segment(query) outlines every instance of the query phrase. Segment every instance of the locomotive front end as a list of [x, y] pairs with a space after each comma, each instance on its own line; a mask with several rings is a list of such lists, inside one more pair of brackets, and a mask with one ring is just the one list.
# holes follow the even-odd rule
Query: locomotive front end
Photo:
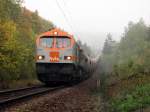
[[61, 81], [66, 81], [72, 78], [71, 75], [72, 73], [73, 75], [76, 70], [76, 67], [78, 63], [78, 53], [76, 44], [74, 38], [66, 32], [62, 31], [58, 29], [54, 29], [52, 30], [47, 32], [41, 35], [37, 38], [36, 45], [36, 67], [37, 73], [39, 80], [45, 83]]

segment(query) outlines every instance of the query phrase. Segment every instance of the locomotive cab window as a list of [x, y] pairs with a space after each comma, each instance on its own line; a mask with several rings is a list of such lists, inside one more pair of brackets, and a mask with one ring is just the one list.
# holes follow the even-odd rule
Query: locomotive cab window
[[70, 47], [71, 43], [71, 39], [67, 37], [56, 37], [56, 47], [59, 48], [65, 48]]
[[54, 39], [55, 38], [49, 37], [42, 37], [40, 40], [40, 42], [41, 46], [49, 48], [52, 48], [53, 47]]

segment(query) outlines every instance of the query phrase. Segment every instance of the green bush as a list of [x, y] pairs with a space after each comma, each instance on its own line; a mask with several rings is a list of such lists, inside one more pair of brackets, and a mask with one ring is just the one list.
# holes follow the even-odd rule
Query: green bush
[[111, 102], [112, 102], [112, 106], [114, 110], [114, 111], [121, 112], [128, 112], [142, 108], [146, 107], [146, 106], [150, 105], [150, 84], [148, 84], [144, 85], [138, 86], [134, 89], [123, 93], [118, 97], [113, 98]]

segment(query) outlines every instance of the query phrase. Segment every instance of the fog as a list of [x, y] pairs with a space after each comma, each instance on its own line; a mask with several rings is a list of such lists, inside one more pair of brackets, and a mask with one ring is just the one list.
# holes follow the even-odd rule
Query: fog
[[124, 27], [127, 26], [128, 22], [131, 21], [135, 22], [139, 21], [140, 18], [143, 18], [147, 25], [148, 24], [150, 23], [150, 6], [149, 8], [150, 1], [148, 0], [43, 0], [25, 0], [24, 2], [24, 6], [33, 11], [38, 10], [39, 13], [42, 17], [51, 21], [58, 27], [67, 31], [75, 35], [75, 38], [87, 43], [89, 45], [93, 47], [98, 49], [102, 48], [104, 40], [106, 39], [106, 35], [110, 32], [115, 40], [119, 41], [120, 37], [124, 31]]

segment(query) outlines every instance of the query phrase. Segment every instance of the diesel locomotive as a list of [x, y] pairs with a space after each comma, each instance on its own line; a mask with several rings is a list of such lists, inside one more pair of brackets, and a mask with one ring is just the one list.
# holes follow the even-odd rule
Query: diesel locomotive
[[95, 61], [91, 59], [88, 55], [85, 54], [84, 50], [80, 47], [76, 41], [73, 36], [66, 32], [57, 28], [52, 29], [52, 30], [45, 32], [37, 37], [36, 40], [36, 69], [37, 75], [39, 80], [44, 83], [50, 85], [48, 84], [63, 82], [67, 82], [71, 83], [77, 81], [84, 80], [91, 76], [92, 72], [94, 71], [95, 65]]

